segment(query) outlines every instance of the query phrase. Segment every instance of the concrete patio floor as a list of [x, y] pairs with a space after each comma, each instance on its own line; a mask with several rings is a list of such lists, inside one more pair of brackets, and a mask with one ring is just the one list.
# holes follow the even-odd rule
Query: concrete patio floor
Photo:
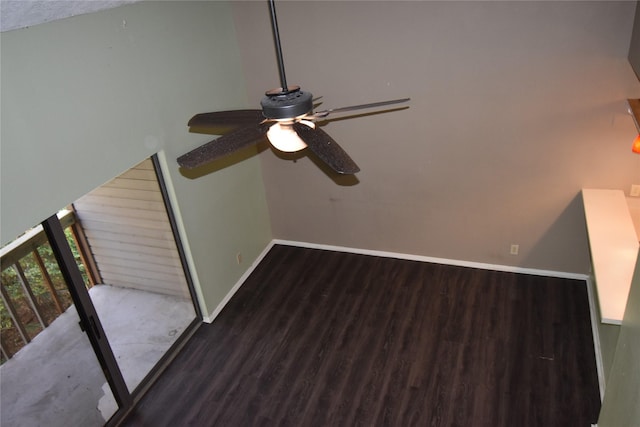
[[[78, 316], [75, 307], [71, 307], [0, 368], [0, 423], [3, 427], [70, 426], [102, 426], [116, 410], [115, 402], [87, 337], [80, 329]], [[129, 389], [133, 390], [196, 316], [191, 301], [165, 295], [107, 285], [98, 285], [90, 289], [90, 295]]]

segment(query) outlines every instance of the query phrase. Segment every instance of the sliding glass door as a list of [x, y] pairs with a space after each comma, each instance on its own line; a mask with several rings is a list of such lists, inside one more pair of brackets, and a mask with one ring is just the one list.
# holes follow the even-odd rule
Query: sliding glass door
[[[129, 397], [124, 388], [124, 383], [117, 370], [109, 370], [116, 365], [88, 296], [87, 290], [59, 217], [54, 215], [2, 249], [2, 300], [3, 318], [2, 341], [3, 363], [0, 367], [1, 395], [2, 406], [0, 424], [8, 426], [30, 425], [65, 426], [73, 425], [101, 426], [114, 415], [119, 406], [127, 405]], [[70, 218], [67, 213], [61, 213], [62, 220], [68, 223]], [[109, 401], [119, 404], [106, 406], [101, 403]]]
[[116, 423], [161, 369], [168, 364], [182, 340], [187, 339], [201, 321], [172, 213], [156, 158], [147, 160], [76, 201], [65, 210], [50, 217], [2, 249], [2, 364], [0, 368], [2, 400], [0, 425], [95, 426]]
[[74, 202], [74, 209], [96, 267], [97, 285], [91, 288], [89, 294], [104, 327], [112, 349], [129, 391], [134, 391], [175, 342], [197, 317], [171, 219], [157, 168], [152, 159], [148, 159]]

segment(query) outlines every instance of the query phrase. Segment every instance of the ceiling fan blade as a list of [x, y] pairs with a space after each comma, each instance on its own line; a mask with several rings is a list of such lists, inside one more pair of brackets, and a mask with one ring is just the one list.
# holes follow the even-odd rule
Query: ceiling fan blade
[[196, 115], [191, 118], [188, 123], [189, 127], [207, 128], [208, 127], [217, 127], [226, 128], [242, 126], [260, 123], [264, 118], [261, 110], [248, 110], [236, 110], [216, 112], [202, 113]]
[[270, 125], [264, 124], [253, 125], [240, 128], [205, 144], [179, 157], [177, 161], [180, 166], [187, 169], [192, 169], [226, 156], [257, 142], [264, 137], [267, 130]]
[[355, 174], [361, 170], [357, 165], [343, 149], [328, 134], [318, 127], [313, 128], [301, 123], [294, 123], [293, 128], [298, 135], [317, 156], [328, 165], [337, 172], [341, 174]]
[[401, 98], [403, 99], [398, 99], [371, 103], [352, 106], [330, 109], [317, 112], [308, 116], [311, 118], [322, 118], [332, 113], [335, 113], [351, 111], [363, 109], [374, 108], [395, 104], [406, 102], [410, 100], [410, 98]]

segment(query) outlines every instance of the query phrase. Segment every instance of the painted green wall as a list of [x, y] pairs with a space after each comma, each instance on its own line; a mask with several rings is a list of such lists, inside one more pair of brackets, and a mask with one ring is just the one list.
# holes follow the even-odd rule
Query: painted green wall
[[602, 407], [598, 423], [598, 427], [637, 427], [640, 422], [640, 278], [640, 252], [639, 254], [623, 320], [618, 339], [613, 363], [607, 379], [607, 384]]
[[[144, 2], [1, 34], [1, 200], [1, 240], [3, 245], [56, 211], [159, 150], [166, 159], [165, 173], [174, 192], [176, 205], [199, 281], [205, 315], [211, 313], [243, 273], [271, 239], [271, 234], [259, 161], [254, 155], [194, 179], [182, 176], [175, 162], [176, 157], [210, 139], [207, 135], [190, 134], [185, 124], [197, 112], [247, 107], [243, 76], [230, 6], [227, 2], [164, 1]], [[238, 266], [236, 259], [237, 252], [243, 253], [244, 262]]]
[[620, 325], [606, 324], [599, 321], [597, 323], [599, 337], [600, 349], [602, 360], [603, 374], [605, 382], [608, 381], [611, 368], [614, 360], [617, 343], [620, 331]]

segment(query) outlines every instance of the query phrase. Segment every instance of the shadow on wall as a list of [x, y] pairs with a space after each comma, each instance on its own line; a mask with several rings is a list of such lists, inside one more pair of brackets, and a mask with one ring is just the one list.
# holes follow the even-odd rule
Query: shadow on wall
[[[523, 264], [535, 268], [540, 268], [546, 270], [561, 271], [571, 273], [588, 274], [590, 270], [590, 257], [588, 247], [588, 239], [581, 193], [578, 193], [532, 248]], [[569, 259], [574, 259], [572, 266], [562, 266]]]

